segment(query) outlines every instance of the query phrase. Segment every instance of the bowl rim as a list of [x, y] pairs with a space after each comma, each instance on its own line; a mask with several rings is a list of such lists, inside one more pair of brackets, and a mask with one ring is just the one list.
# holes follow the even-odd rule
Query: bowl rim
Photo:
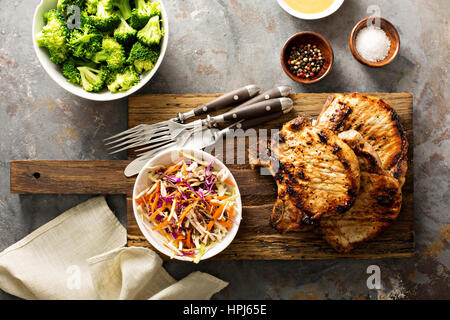
[[[361, 20], [353, 27], [349, 37], [349, 46], [350, 50], [357, 61], [366, 66], [374, 68], [378, 68], [383, 67], [389, 64], [395, 60], [400, 50], [400, 37], [398, 32], [394, 25], [388, 20], [382, 17], [376, 17], [370, 16]], [[381, 27], [384, 31], [391, 34], [397, 41], [395, 41], [395, 50], [392, 55], [387, 57], [383, 60], [376, 62], [371, 62], [367, 60], [360, 56], [356, 48], [356, 39], [358, 32], [359, 28], [370, 18], [377, 18], [379, 19], [391, 27], [392, 32]]]
[[[331, 45], [327, 39], [320, 34], [312, 31], [302, 31], [297, 33], [296, 33], [289, 37], [285, 42], [281, 50], [280, 59], [283, 71], [293, 80], [299, 83], [304, 84], [312, 84], [316, 83], [320, 81], [324, 78], [332, 71], [334, 63], [334, 53]], [[319, 77], [315, 78], [311, 80], [302, 79], [295, 76], [289, 71], [286, 65], [284, 60], [284, 56], [288, 48], [289, 43], [295, 39], [304, 35], [311, 35], [318, 38], [321, 41], [327, 46], [330, 52], [330, 63], [328, 69]]]
[[[148, 229], [144, 224], [140, 215], [137, 211], [137, 207], [135, 197], [138, 193], [137, 189], [138, 187], [138, 183], [142, 178], [149, 166], [154, 166], [158, 163], [152, 163], [172, 152], [178, 152], [182, 151], [188, 153], [193, 153], [197, 156], [199, 154], [207, 160], [215, 159], [215, 164], [221, 168], [225, 168], [229, 176], [236, 187], [236, 190], [239, 195], [236, 201], [238, 212], [240, 218], [237, 225], [234, 223], [232, 228], [222, 241], [217, 243], [200, 258], [200, 261], [209, 259], [220, 253], [230, 245], [234, 239], [240, 227], [240, 224], [242, 220], [242, 201], [240, 191], [237, 183], [229, 168], [220, 160], [209, 153], [199, 149], [185, 148], [169, 148], [171, 149], [164, 150], [155, 155], [148, 161], [140, 171], [134, 183], [132, 200], [134, 216], [141, 232], [149, 243], [156, 249], [163, 254], [169, 257], [171, 257], [172, 252], [169, 253], [167, 248], [162, 245], [150, 235], [156, 232]], [[174, 256], [173, 259], [184, 261], [193, 262], [192, 258], [181, 256]]]
[[57, 1], [55, 0], [41, 0], [39, 4], [36, 7], [33, 15], [32, 28], [32, 34], [33, 48], [41, 66], [52, 80], [57, 83], [59, 87], [76, 96], [92, 101], [106, 102], [119, 100], [127, 97], [135, 93], [145, 86], [154, 76], [158, 70], [164, 59], [168, 45], [169, 37], [169, 25], [168, 16], [164, 5], [163, 0], [160, 0], [161, 4], [161, 16], [163, 23], [165, 33], [164, 35], [159, 58], [153, 69], [144, 76], [141, 75], [141, 80], [137, 85], [125, 92], [116, 93], [112, 93], [108, 91], [93, 93], [85, 91], [80, 87], [70, 83], [64, 78], [64, 81], [48, 69], [46, 65], [50, 63], [56, 65], [51, 61], [50, 61], [48, 53], [43, 51], [46, 48], [41, 48], [37, 45], [36, 36], [40, 30], [37, 30], [37, 19], [41, 19], [38, 15], [41, 10], [41, 7], [48, 1]]
[[342, 5], [344, 1], [345, 0], [334, 0], [333, 4], [325, 10], [321, 12], [312, 14], [303, 13], [295, 10], [288, 5], [284, 0], [277, 0], [278, 3], [281, 8], [288, 13], [293, 16], [300, 19], [307, 20], [315, 20], [327, 17], [336, 12]]

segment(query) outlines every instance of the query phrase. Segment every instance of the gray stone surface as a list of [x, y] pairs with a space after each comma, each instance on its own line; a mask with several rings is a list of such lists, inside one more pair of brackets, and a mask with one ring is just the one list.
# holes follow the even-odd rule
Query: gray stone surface
[[[318, 21], [301, 21], [290, 16], [280, 9], [275, 0], [215, 0], [178, 1], [165, 0], [170, 19], [170, 43], [165, 60], [154, 78], [140, 93], [214, 93], [233, 89], [252, 82], [266, 88], [279, 84], [289, 84], [298, 92], [384, 91], [391, 92], [410, 92], [414, 94], [415, 149], [414, 154], [415, 186], [415, 224], [417, 247], [415, 258], [409, 259], [307, 261], [264, 261], [207, 262], [197, 265], [166, 261], [165, 268], [178, 279], [195, 270], [208, 272], [230, 282], [230, 286], [214, 297], [220, 299], [309, 299], [320, 298], [343, 299], [370, 298], [449, 298], [450, 238], [449, 156], [450, 152], [449, 79], [449, 23], [450, 1], [411, 1], [376, 0], [382, 15], [397, 26], [402, 42], [401, 54], [394, 63], [382, 69], [368, 69], [353, 59], [348, 47], [348, 35], [354, 24], [367, 15], [366, 8], [375, 1], [347, 0], [336, 14]], [[11, 195], [9, 191], [9, 160], [17, 159], [124, 159], [125, 153], [113, 158], [108, 156], [102, 142], [104, 138], [126, 127], [127, 100], [110, 103], [95, 103], [75, 97], [57, 86], [40, 66], [32, 48], [31, 23], [34, 9], [40, 0], [1, 0], [0, 20], [0, 250], [4, 249], [67, 209], [85, 200], [88, 196], [71, 196]], [[279, 52], [284, 41], [292, 34], [302, 30], [314, 30], [324, 35], [334, 47], [336, 62], [332, 74], [322, 82], [308, 87], [295, 84], [282, 71], [279, 62]], [[381, 267], [383, 290], [368, 290], [366, 268], [375, 263]], [[125, 221], [124, 198], [108, 196], [108, 201], [121, 221]], [[1, 299], [14, 299], [10, 295], [0, 292]]]

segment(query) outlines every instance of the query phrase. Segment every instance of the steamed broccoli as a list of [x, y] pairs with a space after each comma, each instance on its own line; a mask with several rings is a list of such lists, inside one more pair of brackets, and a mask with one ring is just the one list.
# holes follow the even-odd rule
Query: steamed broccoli
[[85, 0], [58, 0], [57, 5], [57, 10], [61, 13], [65, 15], [66, 15], [67, 11], [67, 8], [73, 5], [73, 6], [77, 6], [81, 9], [80, 10], [84, 7], [83, 6]]
[[155, 16], [150, 19], [144, 28], [140, 30], [137, 34], [137, 36], [138, 40], [147, 45], [150, 46], [159, 44], [161, 39], [163, 36], [163, 31], [160, 26], [160, 21], [159, 16]]
[[81, 82], [81, 76], [79, 70], [77, 69], [77, 65], [76, 61], [72, 58], [71, 58], [65, 62], [62, 66], [62, 74], [66, 77], [68, 82], [79, 85]]
[[114, 10], [111, 0], [99, 0], [97, 7], [96, 15], [91, 17], [92, 23], [101, 31], [106, 32], [111, 31], [118, 27], [121, 21], [120, 17]]
[[152, 2], [148, 0], [135, 0], [135, 7], [132, 11], [130, 20], [130, 24], [134, 29], [138, 30], [142, 28], [146, 25], [150, 18], [157, 15], [161, 15], [161, 8], [159, 0]]
[[95, 15], [97, 11], [97, 6], [99, 2], [99, 0], [85, 0], [85, 12], [89, 13], [87, 14]]
[[37, 44], [41, 47], [45, 47], [49, 50], [50, 56], [50, 60], [55, 63], [59, 64], [63, 62], [68, 58], [69, 50], [67, 46], [67, 40], [69, 32], [66, 23], [62, 14], [55, 10], [50, 10], [44, 14], [44, 19], [45, 25], [42, 30], [37, 36]]
[[89, 92], [97, 92], [102, 89], [109, 74], [107, 66], [101, 66], [99, 70], [88, 66], [82, 66], [77, 68], [80, 72], [81, 82], [83, 89]]
[[128, 57], [127, 62], [134, 65], [137, 72], [140, 73], [153, 69], [159, 57], [160, 51], [159, 47], [152, 47], [150, 48], [144, 45], [143, 46], [140, 42], [136, 42], [133, 46], [130, 52], [129, 59]]
[[100, 63], [101, 62], [106, 61], [107, 65], [112, 69], [117, 69], [122, 67], [126, 60], [125, 52], [123, 46], [119, 43], [112, 37], [107, 36], [103, 38], [102, 45], [102, 50], [98, 52], [92, 57], [92, 61], [96, 63]]
[[117, 41], [123, 45], [126, 45], [131, 44], [135, 41], [136, 37], [137, 31], [130, 26], [128, 25], [127, 21], [123, 18], [121, 16], [121, 23], [118, 28], [114, 31], [114, 36]]
[[116, 71], [112, 73], [109, 77], [107, 81], [107, 86], [110, 91], [114, 93], [119, 92], [123, 92], [128, 90], [140, 82], [140, 76], [135, 70], [133, 66], [128, 66]]
[[131, 12], [132, 12], [129, 0], [111, 0], [113, 6], [118, 8], [122, 16], [125, 20], [129, 19], [131, 16]]
[[61, 66], [62, 73], [67, 79], [67, 81], [76, 84], [80, 85], [81, 83], [81, 75], [79, 69], [78, 71], [78, 67], [88, 67], [93, 68], [95, 69], [97, 65], [93, 62], [81, 60], [77, 60], [77, 59], [71, 57], [63, 63], [62, 68]]
[[91, 59], [97, 51], [98, 52], [102, 47], [102, 41], [103, 35], [99, 32], [92, 26], [88, 24], [84, 24], [84, 26], [80, 29], [76, 29], [72, 31], [68, 42], [68, 46], [73, 56], [81, 58]]

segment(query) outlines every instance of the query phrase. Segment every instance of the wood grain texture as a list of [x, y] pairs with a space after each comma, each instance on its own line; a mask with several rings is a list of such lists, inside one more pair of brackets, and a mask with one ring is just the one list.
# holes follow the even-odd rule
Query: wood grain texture
[[129, 161], [104, 161], [100, 160], [90, 161], [21, 160], [22, 161], [12, 161], [10, 167], [10, 185], [11, 193], [24, 194], [124, 194], [131, 193], [134, 185], [134, 179], [127, 179], [122, 173]]
[[[403, 207], [398, 219], [382, 235], [347, 254], [338, 254], [318, 235], [312, 232], [280, 234], [269, 225], [269, 216], [276, 198], [276, 185], [271, 176], [261, 176], [259, 170], [251, 170], [248, 164], [234, 164], [228, 165], [238, 183], [241, 192], [243, 205], [243, 218], [238, 234], [230, 246], [223, 253], [213, 258], [220, 260], [289, 260], [312, 259], [410, 257], [414, 254], [413, 173], [412, 151], [413, 147], [412, 114], [412, 95], [405, 93], [378, 93], [373, 95], [389, 101], [399, 115], [410, 145], [408, 152], [408, 170], [403, 191]], [[129, 246], [150, 246], [141, 233], [134, 218], [130, 195], [132, 191], [134, 180], [125, 177], [122, 172], [129, 161], [55, 161], [27, 160], [11, 162], [11, 193], [55, 194], [127, 194], [127, 226]], [[129, 100], [129, 127], [142, 123], [153, 123], [171, 118], [178, 112], [184, 112], [204, 103], [216, 96], [203, 94], [199, 95], [154, 95], [132, 96]], [[296, 108], [290, 113], [259, 128], [278, 129], [285, 122], [300, 114], [317, 117], [329, 94], [296, 94], [292, 96]]]
[[[413, 163], [412, 158], [413, 142], [412, 109], [412, 95], [407, 93], [373, 93], [373, 95], [389, 102], [398, 113], [407, 135], [410, 146], [408, 153], [408, 170], [405, 185], [403, 189], [403, 207], [398, 219], [380, 236], [375, 239], [364, 244], [348, 254], [340, 254], [336, 252], [317, 234], [310, 232], [296, 232], [284, 234], [280, 234], [269, 225], [269, 216], [276, 198], [276, 185], [271, 176], [261, 176], [259, 170], [251, 170], [248, 164], [227, 164], [235, 177], [241, 191], [243, 206], [243, 219], [238, 234], [230, 246], [222, 253], [212, 259], [226, 260], [230, 259], [281, 260], [316, 259], [351, 258], [367, 258], [410, 257], [414, 255], [413, 202]], [[189, 95], [150, 95], [132, 96], [129, 100], [129, 118], [128, 126], [132, 127], [142, 123], [150, 124], [171, 118], [178, 112], [184, 112], [204, 103], [217, 96], [207, 94]], [[290, 97], [294, 100], [295, 107], [292, 112], [276, 120], [259, 127], [269, 129], [279, 129], [282, 124], [296, 116], [302, 114], [314, 118], [318, 116], [329, 94], [295, 94]], [[128, 246], [150, 246], [140, 232], [130, 208], [127, 218]], [[131, 198], [128, 205], [131, 206]]]

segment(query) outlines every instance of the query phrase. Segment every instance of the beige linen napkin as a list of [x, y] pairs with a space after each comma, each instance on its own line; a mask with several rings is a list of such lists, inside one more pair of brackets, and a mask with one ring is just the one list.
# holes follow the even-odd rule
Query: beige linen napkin
[[0, 288], [13, 295], [26, 299], [195, 299], [207, 299], [225, 287], [229, 284], [205, 273], [195, 272], [177, 282], [163, 269], [161, 258], [154, 252], [146, 248], [126, 247], [126, 232], [107, 205], [104, 197], [97, 197], [89, 200], [67, 211], [0, 253]]

